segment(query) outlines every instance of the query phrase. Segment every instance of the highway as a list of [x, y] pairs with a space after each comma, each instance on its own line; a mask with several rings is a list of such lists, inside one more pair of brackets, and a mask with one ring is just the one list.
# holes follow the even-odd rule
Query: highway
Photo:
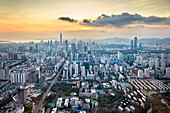
[[63, 65], [58, 73], [53, 80], [52, 80], [50, 85], [46, 91], [43, 95], [41, 99], [35, 107], [34, 106], [33, 113], [38, 113], [39, 110], [43, 107], [43, 103], [46, 97], [49, 93], [52, 87], [55, 83], [55, 82], [59, 76], [61, 72], [62, 71], [64, 66], [66, 62], [66, 59]]

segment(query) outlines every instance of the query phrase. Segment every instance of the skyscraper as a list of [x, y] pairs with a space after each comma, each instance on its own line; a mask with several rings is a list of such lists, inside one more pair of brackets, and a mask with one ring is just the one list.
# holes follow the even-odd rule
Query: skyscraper
[[85, 66], [82, 66], [81, 71], [81, 76], [85, 76]]
[[144, 73], [145, 77], [149, 77], [150, 73], [150, 70], [148, 69], [144, 69]]
[[69, 69], [65, 68], [63, 70], [63, 78], [61, 79], [65, 80], [68, 80], [68, 70]]
[[88, 50], [87, 46], [84, 46], [84, 52], [87, 52]]
[[139, 44], [139, 49], [142, 50], [142, 43]]
[[143, 78], [143, 71], [142, 70], [138, 70], [138, 78]]
[[57, 40], [55, 40], [55, 47], [57, 47]]
[[72, 53], [73, 55], [73, 59], [75, 60], [76, 46], [75, 43], [72, 43], [71, 46]]
[[75, 67], [75, 74], [78, 75], [78, 64], [76, 64]]
[[133, 50], [133, 40], [131, 40], [131, 50]]
[[135, 37], [134, 40], [134, 50], [137, 50], [137, 37]]
[[33, 47], [30, 47], [29, 49], [30, 53], [33, 53]]
[[49, 39], [48, 41], [48, 47], [50, 44]]
[[20, 86], [18, 89], [18, 101], [20, 105], [24, 105], [27, 101], [27, 92], [24, 87], [25, 86]]
[[53, 43], [51, 39], [50, 44], [50, 50], [52, 47], [52, 43]]
[[68, 40], [65, 40], [65, 49], [67, 53], [68, 51]]
[[38, 53], [38, 44], [36, 44], [36, 53]]
[[98, 73], [98, 66], [96, 66], [98, 65], [94, 66], [94, 73], [97, 77]]
[[83, 49], [83, 42], [80, 40], [78, 43], [77, 47], [79, 51], [82, 51]]
[[70, 77], [72, 77], [72, 75], [73, 67], [71, 63], [69, 68], [70, 72]]
[[60, 33], [60, 45], [62, 45], [62, 33]]

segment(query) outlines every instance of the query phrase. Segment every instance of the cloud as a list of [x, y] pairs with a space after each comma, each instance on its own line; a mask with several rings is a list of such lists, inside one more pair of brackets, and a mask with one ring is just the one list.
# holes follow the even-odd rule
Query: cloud
[[0, 42], [12, 42], [10, 41], [6, 41], [0, 40]]
[[70, 22], [77, 22], [77, 20], [69, 18], [70, 17], [61, 17], [57, 19]]
[[[137, 14], [122, 13], [122, 14], [118, 15], [120, 14], [116, 15], [112, 14], [111, 16], [105, 15], [107, 14], [102, 14], [102, 15], [97, 17], [97, 18], [93, 20], [89, 19], [91, 20], [84, 19], [84, 20], [80, 22], [78, 22], [82, 25], [94, 26], [99, 27], [108, 26], [121, 27], [119, 28], [124, 27], [127, 25], [134, 24], [139, 24], [156, 25], [170, 25], [170, 18], [168, 17], [161, 17], [151, 16], [147, 17]], [[69, 19], [71, 18], [67, 17], [67, 21], [73, 22], [75, 20], [73, 19]]]
[[85, 19], [84, 18], [83, 23], [90, 23], [90, 20]]
[[130, 24], [145, 24], [154, 25], [152, 24], [159, 25], [170, 25], [169, 22], [170, 24], [170, 19], [166, 17], [157, 17], [155, 16], [145, 17], [138, 14], [131, 14], [127, 13], [123, 13], [120, 15], [114, 15], [108, 16], [104, 14], [103, 14], [96, 19], [89, 23], [83, 23], [81, 24], [92, 26], [109, 26], [109, 25], [117, 27], [123, 27]]

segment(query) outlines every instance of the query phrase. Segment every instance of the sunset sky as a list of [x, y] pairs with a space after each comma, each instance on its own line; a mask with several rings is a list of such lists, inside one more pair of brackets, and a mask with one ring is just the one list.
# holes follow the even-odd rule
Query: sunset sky
[[43, 40], [59, 39], [59, 33], [62, 32], [64, 39], [74, 39], [72, 38], [81, 39], [100, 39], [117, 37], [132, 38], [136, 36], [140, 38], [165, 38], [170, 37], [170, 0], [0, 0], [0, 41], [24, 42], [45, 39]]

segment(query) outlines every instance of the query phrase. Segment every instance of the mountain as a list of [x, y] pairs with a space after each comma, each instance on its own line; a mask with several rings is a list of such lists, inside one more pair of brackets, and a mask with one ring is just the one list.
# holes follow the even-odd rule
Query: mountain
[[[158, 45], [162, 44], [166, 44], [170, 45], [170, 38], [166, 38], [162, 39], [158, 38], [142, 38], [138, 39], [137, 43], [139, 44], [140, 43], [144, 44], [155, 45], [155, 44]], [[120, 38], [117, 37], [113, 38], [108, 38], [99, 40], [102, 42], [105, 42], [109, 44], [125, 44], [129, 45], [130, 44], [132, 39], [126, 38]]]

